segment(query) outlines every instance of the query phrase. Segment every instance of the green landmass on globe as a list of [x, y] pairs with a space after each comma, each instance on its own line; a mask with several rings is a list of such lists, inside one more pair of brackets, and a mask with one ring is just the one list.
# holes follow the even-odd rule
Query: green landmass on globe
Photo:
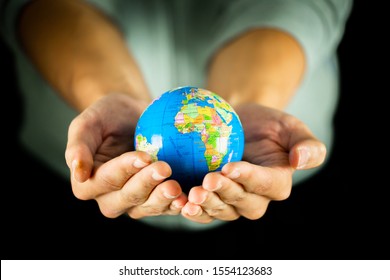
[[227, 162], [242, 160], [244, 145], [244, 138], [243, 129], [238, 116], [230, 105], [223, 98], [212, 92], [198, 87], [181, 87], [166, 92], [156, 99], [145, 109], [138, 122], [135, 134], [135, 150], [148, 152], [155, 161], [160, 160], [166, 161], [172, 168], [172, 179], [178, 180], [181, 184], [193, 186], [199, 184], [205, 175], [209, 172], [220, 170]]

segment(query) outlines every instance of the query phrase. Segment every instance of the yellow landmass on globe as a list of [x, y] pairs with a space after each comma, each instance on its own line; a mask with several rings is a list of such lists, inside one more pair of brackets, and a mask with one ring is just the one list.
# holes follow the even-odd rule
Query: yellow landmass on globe
[[159, 151], [159, 147], [148, 142], [147, 139], [147, 138], [140, 134], [139, 133], [136, 137], [136, 144], [137, 150], [146, 152], [151, 155], [153, 161], [157, 161], [158, 159], [157, 155]]
[[[180, 110], [176, 115], [175, 120], [175, 126], [179, 132], [184, 134], [186, 133], [197, 132], [201, 134], [201, 139], [205, 146], [205, 151], [204, 156], [206, 160], [209, 171], [213, 171], [219, 168], [224, 157], [227, 153], [228, 149], [228, 142], [233, 127], [226, 125], [232, 121], [232, 114], [228, 111], [232, 110], [231, 106], [208, 92], [200, 92], [194, 91], [186, 95], [186, 99], [182, 103], [183, 105]], [[199, 106], [194, 103], [188, 103], [194, 98], [198, 98], [204, 100], [208, 98], [207, 102], [211, 106]]]

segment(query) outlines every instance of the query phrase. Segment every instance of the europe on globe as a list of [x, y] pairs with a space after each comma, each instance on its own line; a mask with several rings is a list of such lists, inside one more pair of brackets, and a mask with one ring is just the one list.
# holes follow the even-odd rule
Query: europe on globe
[[208, 90], [196, 87], [187, 86], [173, 89], [164, 93], [152, 101], [139, 118], [135, 132], [135, 150], [150, 153], [154, 161], [165, 161], [170, 165], [172, 172], [170, 179], [176, 179], [185, 191], [194, 186], [201, 185], [204, 176], [209, 172], [220, 171], [227, 162], [241, 161], [243, 155], [244, 147], [244, 132], [239, 117], [231, 106], [222, 97]]

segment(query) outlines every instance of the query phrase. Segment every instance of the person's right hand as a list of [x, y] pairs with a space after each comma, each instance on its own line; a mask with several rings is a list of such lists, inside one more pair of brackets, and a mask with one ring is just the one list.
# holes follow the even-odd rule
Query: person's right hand
[[178, 183], [173, 180], [163, 181], [171, 175], [171, 169], [167, 163], [161, 161], [153, 162], [150, 156], [144, 152], [134, 151], [134, 132], [138, 118], [147, 104], [142, 103], [124, 94], [110, 94], [100, 99], [77, 116], [70, 124], [68, 134], [68, 140], [65, 155], [67, 164], [71, 171], [71, 184], [74, 195], [80, 200], [96, 200], [103, 215], [110, 218], [114, 218], [126, 213], [132, 218], [137, 219], [148, 216], [165, 215], [179, 215], [182, 207], [187, 203], [187, 198]]

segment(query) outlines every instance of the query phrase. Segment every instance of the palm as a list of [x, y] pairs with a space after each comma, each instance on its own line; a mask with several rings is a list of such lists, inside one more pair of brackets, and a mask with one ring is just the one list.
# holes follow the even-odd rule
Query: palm
[[290, 134], [286, 127], [293, 124], [293, 120], [287, 115], [280, 111], [275, 110], [257, 105], [245, 105], [237, 109], [244, 128], [245, 136], [245, 147], [243, 159], [244, 160], [257, 165], [272, 167], [278, 167], [289, 166], [289, 136]]
[[95, 167], [96, 167], [126, 152], [134, 150], [134, 133], [136, 124], [143, 107], [130, 98], [123, 99], [123, 96], [113, 95], [105, 98], [104, 102], [96, 102], [86, 116], [92, 120], [90, 128], [84, 132], [88, 133], [90, 139], [89, 143], [92, 143], [89, 148], [93, 150], [94, 158]]
[[95, 157], [95, 163], [98, 165], [102, 164], [126, 152], [133, 150], [133, 133], [130, 132], [134, 130], [130, 126], [129, 129], [122, 129], [124, 130], [117, 133], [110, 133], [103, 138], [96, 152]]

